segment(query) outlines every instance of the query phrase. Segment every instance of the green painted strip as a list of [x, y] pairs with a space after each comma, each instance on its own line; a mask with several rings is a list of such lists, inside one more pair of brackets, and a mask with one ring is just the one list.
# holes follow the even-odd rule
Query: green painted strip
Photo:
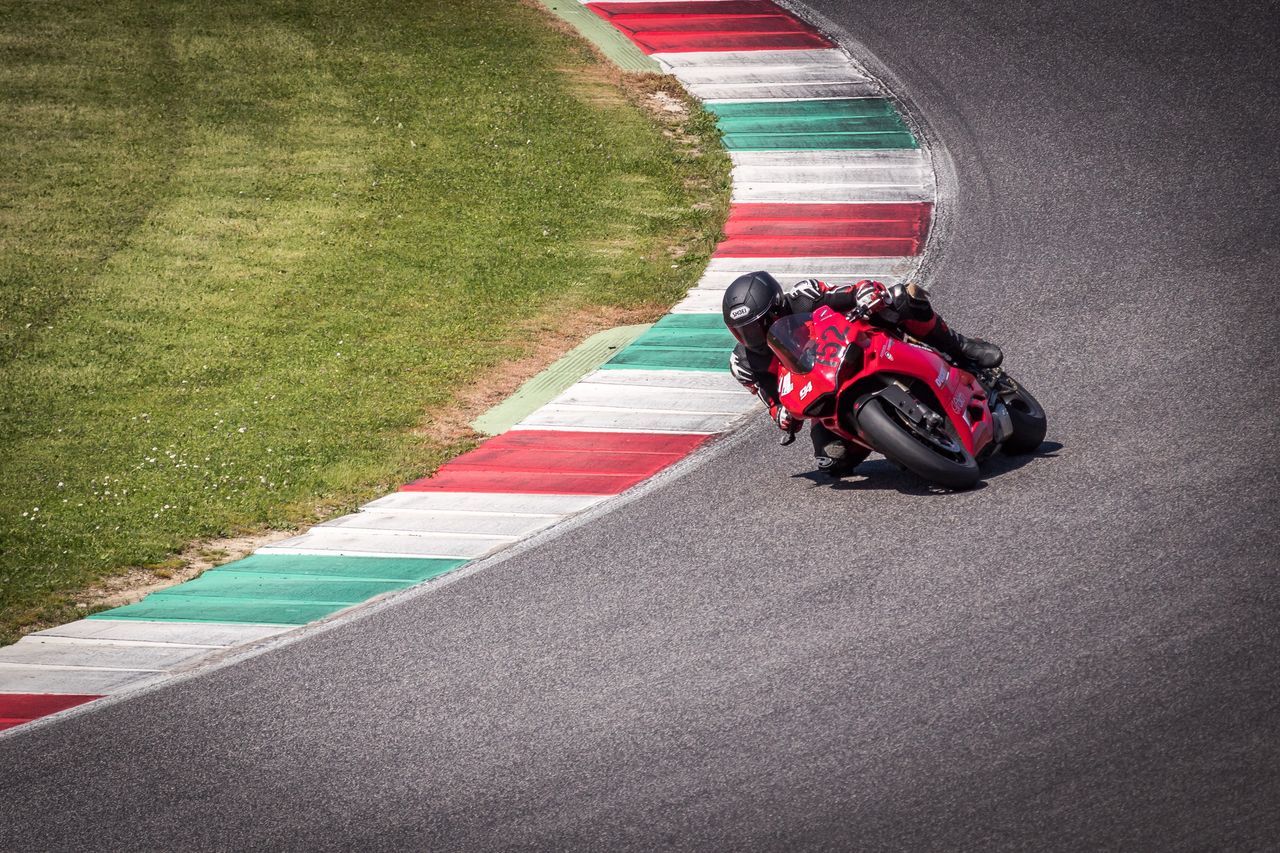
[[527, 417], [543, 405], [566, 390], [578, 380], [600, 366], [620, 350], [635, 340], [651, 327], [648, 323], [611, 329], [592, 336], [522, 386], [515, 394], [482, 415], [471, 424], [476, 431], [489, 435], [501, 434]]
[[895, 148], [918, 148], [918, 143], [888, 99], [868, 98], [783, 102], [738, 102], [708, 105], [717, 116], [725, 146], [731, 150], [877, 150]]
[[420, 582], [448, 572], [466, 563], [464, 559], [420, 558], [396, 558], [271, 554], [256, 554], [209, 570], [214, 573], [223, 572], [354, 578], [377, 580]]
[[638, 72], [662, 73], [661, 66], [606, 21], [587, 9], [577, 0], [541, 0], [542, 4], [554, 14], [569, 23], [585, 38], [591, 42], [614, 63], [624, 70]]
[[725, 327], [719, 314], [675, 314], [666, 316], [602, 367], [607, 369], [630, 368], [652, 369], [719, 370], [727, 369], [727, 359], [736, 341]]

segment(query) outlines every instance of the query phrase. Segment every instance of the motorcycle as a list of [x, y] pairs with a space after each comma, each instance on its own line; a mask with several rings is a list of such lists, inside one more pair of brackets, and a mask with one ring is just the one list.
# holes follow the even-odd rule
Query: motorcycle
[[824, 306], [813, 312], [782, 317], [771, 326], [766, 341], [780, 362], [777, 372], [779, 400], [795, 418], [817, 420], [841, 438], [861, 448], [873, 450], [936, 485], [958, 490], [974, 486], [980, 478], [979, 464], [999, 449], [1010, 454], [1030, 453], [1043, 442], [1048, 424], [1044, 410], [1030, 393], [1000, 368], [969, 372], [938, 351], [900, 333], [869, 323], [868, 309], [860, 308], [845, 314]]

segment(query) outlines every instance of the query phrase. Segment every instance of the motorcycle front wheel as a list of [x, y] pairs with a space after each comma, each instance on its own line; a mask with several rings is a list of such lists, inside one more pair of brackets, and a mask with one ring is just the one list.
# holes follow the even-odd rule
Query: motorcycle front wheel
[[934, 484], [957, 490], [970, 488], [978, 482], [980, 475], [978, 464], [954, 436], [937, 430], [928, 430], [912, 423], [893, 408], [874, 398], [865, 403], [857, 413], [857, 426], [872, 446], [888, 458]]

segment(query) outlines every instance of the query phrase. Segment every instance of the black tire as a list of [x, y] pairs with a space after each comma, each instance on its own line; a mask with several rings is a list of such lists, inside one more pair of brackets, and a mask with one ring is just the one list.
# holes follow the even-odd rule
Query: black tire
[[1044, 440], [1047, 430], [1047, 417], [1044, 410], [1037, 400], [1019, 383], [1006, 375], [1003, 379], [1016, 390], [1015, 395], [1005, 401], [1012, 422], [1013, 432], [1011, 436], [1002, 446], [1003, 452], [1010, 455], [1028, 454], [1036, 450]]
[[980, 475], [978, 463], [953, 437], [951, 452], [947, 455], [921, 438], [887, 409], [887, 405], [874, 398], [865, 403], [857, 414], [857, 424], [861, 432], [873, 447], [888, 458], [934, 484], [957, 490], [970, 488], [978, 482]]

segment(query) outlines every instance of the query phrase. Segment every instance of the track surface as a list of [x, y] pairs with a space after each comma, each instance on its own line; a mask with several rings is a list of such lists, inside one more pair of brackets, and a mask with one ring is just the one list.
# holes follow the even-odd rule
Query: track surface
[[964, 495], [931, 496], [881, 462], [841, 489], [810, 481], [802, 445], [783, 451], [759, 428], [677, 482], [543, 546], [425, 596], [192, 681], [0, 741], [0, 848], [379, 847], [807, 848], [986, 849], [1265, 849], [1280, 840], [1280, 621], [1276, 614], [1277, 266], [1275, 5], [1229, 12], [1212, 4], [952, 4], [873, 1], [814, 5], [864, 40], [955, 157], [952, 218], [934, 288], [955, 325], [1002, 341], [1014, 369], [1049, 407], [1056, 451], [991, 477], [986, 487]]

